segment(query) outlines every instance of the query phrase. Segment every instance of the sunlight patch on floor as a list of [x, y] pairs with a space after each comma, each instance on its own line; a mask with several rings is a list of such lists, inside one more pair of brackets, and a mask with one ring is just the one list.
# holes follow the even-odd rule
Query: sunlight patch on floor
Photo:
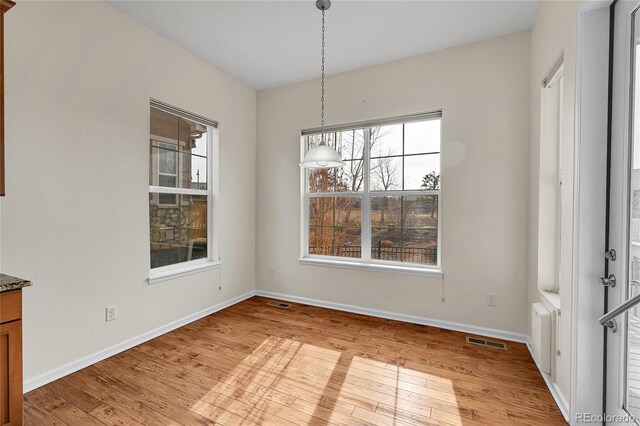
[[[285, 338], [270, 336], [237, 363], [234, 368], [221, 378], [219, 382], [195, 404], [190, 409], [201, 414], [210, 410], [211, 405], [235, 411], [242, 415], [250, 418], [255, 422], [269, 418], [273, 424], [272, 417], [281, 405], [290, 406], [296, 402], [300, 416], [309, 417], [315, 413], [305, 413], [322, 400], [321, 393], [330, 379], [329, 375], [316, 374], [304, 368], [310, 366], [305, 360], [314, 355], [322, 355], [323, 368], [334, 368], [340, 358], [340, 351], [327, 349]], [[313, 394], [306, 396], [307, 401], [290, 396], [293, 390], [303, 393], [320, 392], [317, 399]]]
[[[221, 348], [220, 358], [231, 369], [220, 376], [219, 381], [190, 408], [197, 413], [209, 416], [218, 407], [249, 420], [246, 424], [264, 423], [275, 424], [282, 421], [309, 422], [317, 418], [339, 425], [354, 419], [380, 424], [397, 424], [426, 423], [435, 420], [461, 426], [472, 417], [472, 410], [459, 407], [452, 381], [435, 374], [406, 367], [390, 362], [379, 361], [368, 356], [351, 355], [339, 350], [301, 342], [286, 337], [270, 336], [261, 341], [255, 349], [229, 350]], [[374, 383], [369, 379], [376, 377]]]
[[[418, 404], [405, 398], [396, 398], [394, 405], [390, 406], [382, 404], [378, 406], [377, 411], [385, 411], [394, 418], [418, 421], [428, 418], [445, 422], [456, 426], [464, 424], [465, 420], [471, 420], [471, 411], [467, 412], [459, 407], [454, 385], [452, 380], [440, 376], [427, 373], [409, 368], [387, 363], [384, 368], [396, 377], [396, 393], [405, 392], [413, 394], [422, 402], [429, 400], [429, 408], [422, 404]], [[437, 386], [429, 386], [433, 383]]]

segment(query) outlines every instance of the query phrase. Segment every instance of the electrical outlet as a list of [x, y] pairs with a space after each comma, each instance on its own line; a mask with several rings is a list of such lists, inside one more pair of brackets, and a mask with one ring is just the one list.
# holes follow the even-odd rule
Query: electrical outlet
[[275, 270], [274, 268], [270, 268], [270, 276], [271, 278], [275, 277]]
[[487, 294], [486, 296], [486, 300], [487, 306], [496, 306], [496, 295], [494, 294]]
[[106, 308], [106, 320], [107, 322], [112, 321], [117, 319], [117, 306], [111, 306]]

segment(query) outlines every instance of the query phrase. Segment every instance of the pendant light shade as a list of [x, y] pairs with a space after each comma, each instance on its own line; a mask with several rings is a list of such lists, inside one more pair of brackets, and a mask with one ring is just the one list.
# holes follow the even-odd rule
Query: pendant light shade
[[321, 53], [322, 57], [321, 80], [321, 141], [319, 145], [309, 150], [306, 154], [304, 159], [300, 165], [305, 168], [329, 168], [342, 167], [346, 164], [342, 160], [340, 154], [334, 149], [326, 145], [324, 127], [324, 112], [325, 80], [325, 12], [331, 5], [330, 0], [316, 0], [316, 7], [322, 11], [322, 48]]
[[325, 144], [321, 144], [308, 151], [303, 162], [299, 164], [305, 168], [328, 168], [341, 167], [345, 165], [337, 151]]

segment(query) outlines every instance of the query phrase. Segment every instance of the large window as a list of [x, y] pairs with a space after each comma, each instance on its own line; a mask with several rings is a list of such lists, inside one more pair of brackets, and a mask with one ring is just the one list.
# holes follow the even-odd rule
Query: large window
[[217, 131], [215, 122], [152, 100], [150, 111], [150, 164], [149, 171], [150, 241], [150, 264], [152, 275], [175, 271], [179, 268], [201, 266], [214, 261], [215, 250], [212, 246], [213, 173], [213, 160], [217, 143]]
[[[441, 112], [407, 118], [331, 128], [326, 133], [327, 143], [339, 152], [347, 166], [336, 169], [302, 169], [303, 203], [302, 258], [309, 260], [351, 262], [355, 265], [397, 266], [430, 269], [438, 269], [440, 265], [439, 257]], [[320, 142], [320, 133], [316, 130], [303, 131], [301, 156]]]

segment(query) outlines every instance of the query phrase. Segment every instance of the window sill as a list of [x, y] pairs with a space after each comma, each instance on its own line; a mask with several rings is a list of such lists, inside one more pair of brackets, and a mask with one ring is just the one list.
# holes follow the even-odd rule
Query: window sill
[[211, 262], [200, 263], [193, 265], [185, 266], [160, 272], [151, 272], [147, 280], [148, 284], [153, 284], [201, 272], [217, 269], [220, 267], [220, 262]]
[[298, 263], [305, 265], [325, 266], [339, 268], [370, 271], [397, 273], [424, 276], [438, 278], [442, 278], [443, 274], [440, 269], [408, 266], [402, 266], [368, 263], [352, 261], [342, 261], [330, 259], [304, 258], [300, 258]]
[[554, 292], [546, 291], [539, 290], [539, 293], [544, 302], [545, 302], [552, 307], [559, 311], [561, 311], [561, 299], [559, 294]]

